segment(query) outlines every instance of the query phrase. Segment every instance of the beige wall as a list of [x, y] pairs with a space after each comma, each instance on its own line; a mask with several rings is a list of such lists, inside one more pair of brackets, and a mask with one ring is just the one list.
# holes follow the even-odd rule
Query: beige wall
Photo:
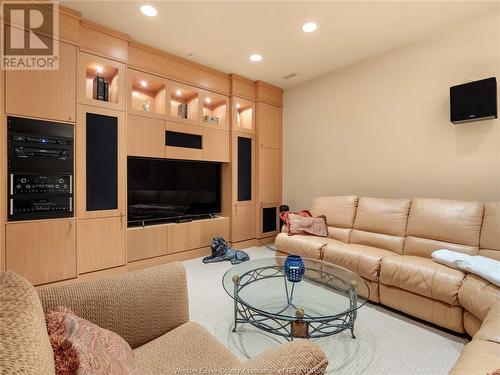
[[500, 84], [500, 14], [493, 14], [467, 23], [417, 43], [342, 69], [284, 91], [284, 202], [295, 209], [308, 207], [312, 197], [323, 195], [355, 194], [383, 197], [431, 197], [473, 200], [500, 201], [500, 119], [453, 126], [449, 121], [449, 86], [465, 82], [495, 76]]

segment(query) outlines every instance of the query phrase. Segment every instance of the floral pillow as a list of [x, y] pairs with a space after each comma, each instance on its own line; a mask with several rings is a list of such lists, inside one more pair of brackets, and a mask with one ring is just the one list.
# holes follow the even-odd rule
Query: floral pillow
[[46, 322], [50, 341], [53, 349], [57, 375], [140, 375], [135, 363], [134, 353], [128, 343], [116, 333], [109, 331], [75, 315], [71, 310], [63, 307], [57, 307], [46, 314]]

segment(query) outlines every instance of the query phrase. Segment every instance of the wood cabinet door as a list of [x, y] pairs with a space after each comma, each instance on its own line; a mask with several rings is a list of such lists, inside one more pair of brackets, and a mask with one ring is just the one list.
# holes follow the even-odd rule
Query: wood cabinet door
[[6, 225], [6, 268], [10, 269], [24, 277], [35, 285], [49, 283], [77, 277], [76, 229], [75, 218], [67, 219], [10, 223]]
[[262, 204], [269, 203], [276, 203], [281, 202], [281, 175], [281, 150], [278, 150], [266, 148], [259, 148], [258, 165], [258, 203]]
[[255, 204], [246, 205], [242, 205], [238, 204], [233, 208], [233, 213], [231, 231], [231, 242], [237, 242], [247, 240], [255, 238], [256, 221], [255, 220]]
[[202, 236], [201, 221], [192, 221], [194, 222], [182, 223], [178, 223], [170, 225], [168, 231], [168, 252], [169, 254], [195, 249], [202, 247]]
[[[77, 205], [76, 209], [79, 218], [120, 217], [125, 216], [126, 208], [126, 147], [125, 124], [123, 112], [85, 105], [78, 105], [78, 121], [76, 127], [76, 140], [77, 176], [76, 183]], [[95, 202], [108, 196], [113, 198], [113, 202]], [[103, 124], [106, 128], [100, 128], [99, 118], [103, 118]], [[116, 152], [112, 154], [113, 158], [109, 157], [109, 152]], [[110, 163], [115, 157], [117, 162]]]
[[164, 158], [165, 156], [165, 121], [163, 120], [157, 119], [134, 115], [128, 115], [127, 120], [127, 154], [133, 156]]
[[110, 217], [108, 218], [103, 218], [79, 220], [78, 227], [78, 271], [80, 274], [120, 266], [126, 264], [126, 250], [125, 246], [126, 224], [126, 217]]
[[203, 160], [225, 162], [229, 162], [229, 131], [225, 130], [213, 129], [205, 127], [203, 129]]
[[201, 221], [202, 225], [202, 237], [201, 246], [204, 247], [210, 246], [213, 238], [219, 236], [223, 237], [227, 241], [229, 241], [229, 218], [217, 218], [205, 220]]
[[167, 247], [168, 225], [154, 225], [156, 226], [128, 228], [127, 233], [127, 258], [128, 262], [150, 258], [158, 256], [167, 255]]
[[6, 112], [10, 114], [63, 121], [76, 122], [76, 93], [77, 47], [65, 43], [59, 42], [59, 70], [12, 70], [6, 71]]
[[281, 108], [264, 103], [259, 102], [257, 105], [257, 129], [259, 142], [259, 146], [268, 148], [277, 149], [281, 149], [281, 141], [282, 125]]

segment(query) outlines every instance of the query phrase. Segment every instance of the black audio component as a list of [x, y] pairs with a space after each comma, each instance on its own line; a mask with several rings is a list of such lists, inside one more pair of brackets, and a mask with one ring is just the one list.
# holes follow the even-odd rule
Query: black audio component
[[8, 212], [8, 220], [24, 220], [73, 216], [73, 153], [73, 135], [74, 129], [73, 125], [13, 117], [8, 117]]
[[103, 77], [98, 76], [94, 78], [93, 83], [93, 99], [98, 100], [104, 101], [108, 101], [108, 97], [109, 85], [105, 80]]
[[72, 175], [37, 175], [15, 174], [11, 174], [10, 179], [11, 177], [10, 187], [12, 196], [16, 194], [43, 193], [66, 194], [71, 194], [73, 189]]
[[38, 198], [10, 198], [11, 201], [9, 205], [9, 216], [15, 218], [12, 220], [20, 220], [41, 219], [67, 217], [73, 216], [73, 204], [71, 196], [58, 197], [50, 196], [52, 197]]

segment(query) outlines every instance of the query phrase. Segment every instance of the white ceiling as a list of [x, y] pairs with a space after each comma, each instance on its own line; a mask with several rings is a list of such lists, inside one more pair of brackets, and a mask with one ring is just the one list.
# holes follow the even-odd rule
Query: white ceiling
[[[78, 11], [86, 18], [130, 35], [132, 39], [175, 54], [184, 57], [192, 53], [192, 60], [229, 73], [236, 73], [252, 79], [260, 79], [284, 88], [288, 87], [339, 68], [418, 40], [471, 18], [500, 9], [499, 1], [310, 1], [84, 1], [62, 0], [62, 4]], [[149, 3], [158, 9], [158, 16], [153, 18], [142, 16], [138, 6]], [[311, 20], [319, 24], [316, 32], [308, 34], [301, 31], [302, 24]], [[251, 63], [248, 56], [253, 53], [260, 53], [264, 59], [258, 63]], [[286, 80], [282, 77], [296, 72], [296, 77]]]

